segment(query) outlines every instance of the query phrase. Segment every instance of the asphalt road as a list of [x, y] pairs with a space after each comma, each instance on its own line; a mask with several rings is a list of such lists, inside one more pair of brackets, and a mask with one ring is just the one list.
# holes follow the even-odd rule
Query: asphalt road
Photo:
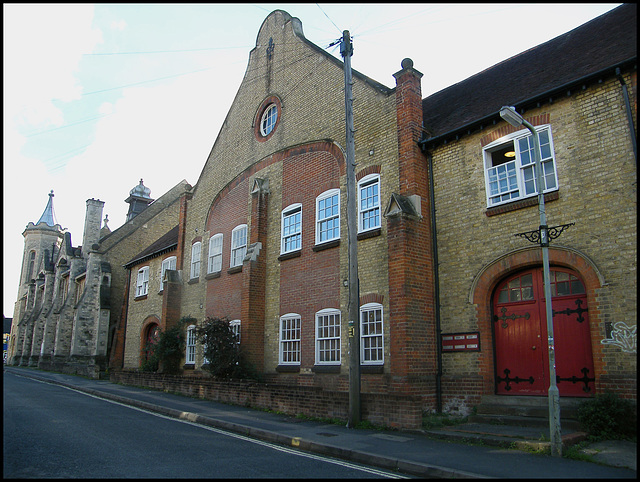
[[5, 372], [3, 379], [4, 394], [3, 439], [3, 478], [367, 478], [402, 477], [398, 474], [297, 451], [289, 447], [278, 446], [220, 430], [170, 418], [102, 399], [67, 388], [25, 378]]

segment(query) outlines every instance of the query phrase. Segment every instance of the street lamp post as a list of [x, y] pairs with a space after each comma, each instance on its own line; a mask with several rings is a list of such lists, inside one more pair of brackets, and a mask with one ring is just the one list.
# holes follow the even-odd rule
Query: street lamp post
[[556, 383], [555, 348], [553, 326], [553, 318], [548, 248], [549, 244], [549, 233], [546, 218], [543, 188], [543, 178], [538, 135], [533, 125], [528, 122], [511, 107], [506, 106], [501, 108], [500, 115], [505, 121], [515, 127], [525, 126], [532, 134], [534, 145], [534, 159], [535, 163], [539, 213], [540, 217], [539, 238], [542, 249], [544, 284], [546, 314], [550, 385], [548, 391], [550, 440], [552, 456], [562, 456], [562, 447], [560, 423], [560, 406], [559, 393]]

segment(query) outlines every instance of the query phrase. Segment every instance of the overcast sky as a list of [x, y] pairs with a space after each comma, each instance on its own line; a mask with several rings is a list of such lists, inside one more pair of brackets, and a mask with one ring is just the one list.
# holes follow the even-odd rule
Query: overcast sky
[[[352, 68], [390, 87], [396, 86], [392, 74], [398, 71], [403, 58], [413, 58], [415, 68], [423, 73], [422, 90], [424, 97], [465, 79], [497, 63], [566, 32], [621, 4], [364, 4], [3, 4], [4, 118], [3, 128], [4, 242], [3, 314], [11, 318], [17, 294], [24, 242], [22, 234], [28, 222], [37, 222], [46, 206], [49, 191], [54, 190], [54, 208], [58, 223], [71, 232], [73, 246], [81, 245], [87, 198], [103, 200], [111, 231], [123, 225], [128, 207], [124, 200], [142, 178], [155, 200], [183, 179], [195, 185], [241, 81], [260, 26], [269, 13], [279, 8], [300, 19], [307, 38], [324, 49], [347, 29], [353, 38]], [[326, 50], [341, 59], [338, 46]]]

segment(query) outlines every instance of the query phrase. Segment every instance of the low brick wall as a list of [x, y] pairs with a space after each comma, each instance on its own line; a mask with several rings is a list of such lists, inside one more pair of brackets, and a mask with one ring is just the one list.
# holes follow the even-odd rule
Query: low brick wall
[[[236, 380], [224, 381], [201, 377], [186, 376], [130, 371], [117, 371], [109, 373], [111, 382], [160, 390], [225, 403], [281, 412], [292, 416], [301, 415], [310, 417], [348, 419], [349, 407], [349, 397], [347, 392], [323, 390], [319, 387], [277, 385], [245, 380]], [[389, 394], [361, 393], [361, 418], [373, 424], [402, 429], [419, 429], [422, 423], [421, 397]]]

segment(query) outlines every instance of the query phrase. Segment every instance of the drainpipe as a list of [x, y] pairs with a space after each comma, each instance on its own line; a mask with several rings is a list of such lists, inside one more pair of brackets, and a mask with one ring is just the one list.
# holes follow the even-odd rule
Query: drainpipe
[[635, 159], [637, 168], [637, 143], [635, 134], [635, 130], [633, 122], [632, 110], [631, 109], [627, 86], [621, 73], [620, 67], [616, 67], [615, 72], [617, 78], [621, 84], [624, 98], [628, 122], [630, 131], [630, 135]]
[[442, 413], [442, 388], [441, 384], [442, 374], [442, 356], [441, 333], [440, 304], [439, 279], [439, 266], [438, 257], [435, 206], [434, 191], [433, 162], [432, 155], [426, 151], [421, 144], [422, 151], [427, 155], [430, 193], [430, 207], [432, 223], [432, 239], [433, 253], [434, 275], [435, 316], [436, 326], [436, 340], [437, 362], [436, 385], [436, 407], [437, 413]]

